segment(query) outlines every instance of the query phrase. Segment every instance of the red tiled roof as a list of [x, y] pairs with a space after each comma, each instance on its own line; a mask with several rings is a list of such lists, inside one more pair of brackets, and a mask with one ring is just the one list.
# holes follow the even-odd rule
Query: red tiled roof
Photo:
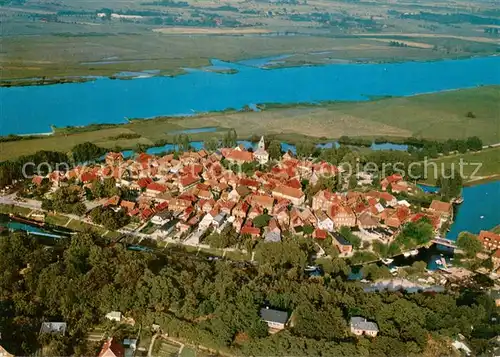
[[160, 192], [164, 192], [167, 191], [167, 187], [161, 184], [155, 182], [151, 182], [146, 188], [148, 190]]
[[132, 211], [135, 207], [135, 202], [130, 201], [122, 200], [120, 204], [120, 206], [124, 208], [128, 211]]
[[147, 177], [145, 178], [140, 178], [137, 182], [137, 183], [141, 188], [145, 188], [154, 181], [151, 178]]
[[260, 229], [255, 227], [248, 226], [244, 225], [246, 226], [242, 227], [240, 233], [243, 234], [248, 234], [254, 236], [260, 236]]
[[319, 229], [315, 229], [313, 233], [313, 237], [316, 239], [326, 239], [327, 237], [327, 232], [324, 230]]
[[296, 198], [300, 198], [304, 196], [304, 194], [302, 190], [290, 187], [283, 185], [276, 187], [273, 191], [273, 193], [278, 193], [284, 196]]
[[81, 175], [81, 181], [85, 183], [97, 180], [97, 175], [93, 173], [89, 172], [86, 172]]
[[104, 344], [100, 352], [98, 357], [101, 357], [105, 355], [109, 357], [110, 356], [109, 352], [111, 352], [113, 356], [118, 357], [124, 357], [125, 353], [125, 350], [123, 346], [112, 338], [107, 341]]
[[500, 235], [498, 234], [492, 233], [494, 232], [482, 230], [479, 235], [478, 237], [483, 243], [486, 239], [487, 240], [497, 243], [500, 243]]
[[32, 180], [32, 184], [33, 183], [37, 185], [41, 185], [42, 181], [43, 181], [44, 177], [40, 176], [34, 176]]
[[184, 187], [190, 186], [191, 185], [199, 181], [200, 180], [198, 177], [194, 177], [190, 175], [187, 175], [180, 178], [180, 184]]
[[258, 181], [247, 178], [242, 178], [239, 180], [239, 184], [242, 185], [250, 187], [256, 187], [256, 189], [259, 185], [259, 183]]
[[449, 213], [452, 207], [451, 203], [439, 201], [440, 200], [433, 200], [429, 208], [434, 211], [442, 213]]
[[223, 154], [228, 160], [244, 162], [252, 162], [253, 160], [253, 153], [247, 151], [241, 150], [231, 150], [231, 151], [224, 153], [223, 151]]

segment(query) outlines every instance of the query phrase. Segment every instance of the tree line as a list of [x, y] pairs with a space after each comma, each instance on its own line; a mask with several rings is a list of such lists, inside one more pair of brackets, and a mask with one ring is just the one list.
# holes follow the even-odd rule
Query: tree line
[[[285, 250], [272, 243], [256, 253], [259, 266], [222, 260], [211, 262], [199, 256], [168, 250], [161, 254], [128, 251], [121, 244], [112, 244], [92, 232], [84, 232], [65, 240], [59, 240], [49, 249], [25, 233], [8, 233], [0, 238], [0, 272], [0, 330], [2, 334], [2, 346], [15, 355], [34, 354], [42, 344], [54, 355], [96, 355], [97, 350], [90, 350], [86, 335], [93, 327], [104, 321], [104, 315], [111, 311], [119, 311], [132, 318], [146, 330], [154, 323], [171, 336], [235, 355], [314, 355], [321, 356], [344, 355], [373, 355], [396, 356], [423, 354], [448, 355], [449, 340], [461, 334], [467, 338], [475, 354], [487, 353], [488, 341], [500, 333], [499, 325], [491, 323], [496, 314], [494, 301], [481, 291], [469, 290], [430, 294], [421, 293], [409, 294], [398, 292], [368, 293], [358, 283], [347, 280], [348, 268], [341, 259], [332, 259], [323, 278], [310, 278], [303, 270], [305, 259], [300, 249], [292, 244]], [[266, 306], [292, 313], [293, 325], [281, 333], [269, 336], [266, 324], [259, 318], [259, 309]], [[348, 320], [352, 316], [362, 316], [379, 324], [380, 333], [374, 340], [366, 337], [355, 338], [349, 334]], [[63, 338], [54, 335], [38, 336], [41, 321], [65, 321], [69, 328]]]

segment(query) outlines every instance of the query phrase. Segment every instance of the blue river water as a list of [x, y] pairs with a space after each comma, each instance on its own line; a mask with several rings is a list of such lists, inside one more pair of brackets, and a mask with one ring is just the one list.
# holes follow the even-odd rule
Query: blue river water
[[284, 103], [315, 102], [329, 100], [367, 100], [372, 96], [404, 96], [485, 85], [500, 84], [500, 57], [494, 56], [455, 60], [447, 60], [431, 62], [413, 62], [382, 64], [336, 64], [273, 69], [264, 69], [243, 64], [213, 61], [213, 64], [237, 69], [237, 74], [223, 74], [204, 71], [194, 71], [174, 77], [155, 77], [130, 80], [114, 80], [103, 78], [88, 82], [56, 85], [0, 88], [0, 98], [1, 116], [0, 135], [15, 134], [28, 134], [50, 132], [50, 126], [79, 126], [94, 123], [123, 123], [128, 118], [148, 118], [164, 115], [190, 115], [194, 113], [242, 107], [251, 103]]

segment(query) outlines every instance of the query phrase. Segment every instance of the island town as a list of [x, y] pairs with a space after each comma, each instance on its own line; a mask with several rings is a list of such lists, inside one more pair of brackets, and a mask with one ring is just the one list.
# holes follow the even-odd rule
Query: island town
[[[373, 271], [371, 263], [378, 262], [390, 267], [394, 256], [416, 257], [419, 248], [435, 244], [457, 250], [457, 242], [443, 238], [454, 217], [454, 202], [431, 194], [427, 206], [414, 198], [426, 195], [415, 183], [407, 181], [401, 174], [393, 174], [377, 179], [371, 172], [357, 172], [353, 181], [343, 167], [313, 158], [299, 158], [287, 151], [277, 159], [271, 159], [263, 136], [253, 151], [239, 145], [227, 148], [167, 153], [156, 156], [144, 153], [127, 158], [120, 152], [108, 152], [97, 162], [80, 165], [66, 171], [53, 171], [43, 175], [36, 175], [23, 183], [21, 190], [3, 195], [1, 200], [11, 199], [11, 205], [30, 209], [25, 218], [12, 216], [22, 222], [39, 222], [41, 227], [58, 216], [99, 229], [107, 234], [111, 232], [117, 241], [124, 239], [134, 243], [133, 247], [144, 248], [149, 244], [158, 247], [176, 244], [210, 252], [211, 248], [222, 248], [224, 252], [239, 253], [254, 262], [255, 247], [305, 238], [313, 246], [315, 259], [306, 268], [306, 272], [316, 273], [318, 259], [345, 258], [353, 264], [365, 264], [362, 276], [375, 282], [365, 287], [365, 291], [442, 292], [440, 284], [460, 281], [473, 275], [469, 269], [451, 267], [450, 261], [441, 257], [436, 260], [440, 274], [417, 274], [420, 279], [411, 281], [398, 274], [396, 266], [388, 269], [392, 277]], [[123, 340], [95, 330], [86, 338], [101, 344], [99, 356], [148, 355], [145, 350], [154, 345], [155, 339], [142, 341], [130, 332]], [[263, 306], [258, 313], [271, 335], [293, 328], [297, 319], [295, 313]], [[489, 231], [481, 231], [477, 238], [483, 248], [477, 254], [493, 261], [493, 272], [500, 267], [500, 235]], [[346, 329], [352, 336], [375, 338], [379, 332], [378, 323], [361, 316], [352, 316]], [[67, 322], [52, 321], [42, 323], [40, 335], [65, 336]], [[110, 311], [104, 318], [115, 326], [134, 326], [134, 320], [118, 311]], [[185, 346], [179, 340], [163, 334], [161, 344], [177, 350]], [[452, 344], [457, 350], [470, 351], [466, 344], [457, 339]], [[407, 272], [423, 272], [415, 263]], [[38, 201], [30, 193], [43, 191]], [[161, 336], [156, 329], [152, 334]], [[219, 257], [209, 256], [210, 261]]]
[[399, 173], [376, 179], [371, 172], [358, 172], [350, 176], [345, 174], [343, 168], [315, 158], [299, 158], [287, 151], [277, 159], [271, 159], [266, 147], [265, 137], [261, 137], [255, 150], [248, 150], [242, 145], [210, 151], [205, 150], [177, 152], [156, 156], [144, 153], [126, 159], [121, 152], [109, 152], [103, 156], [101, 162], [80, 165], [66, 171], [52, 171], [44, 176], [36, 175], [26, 182], [27, 192], [44, 189], [40, 201], [30, 200], [33, 204], [27, 204], [25, 199], [11, 200], [12, 204], [31, 207], [29, 218], [43, 222], [55, 214], [66, 215], [71, 219], [134, 238], [136, 242], [146, 241], [167, 242], [202, 248], [217, 247], [247, 253], [259, 242], [277, 242], [296, 236], [311, 238], [317, 247], [319, 256], [337, 255], [363, 263], [380, 260], [390, 264], [390, 256], [402, 254], [406, 256], [419, 254], [417, 249], [434, 243], [456, 249], [455, 242], [442, 237], [453, 220], [453, 203], [434, 196], [423, 205], [411, 198], [426, 196], [416, 184], [408, 181]]

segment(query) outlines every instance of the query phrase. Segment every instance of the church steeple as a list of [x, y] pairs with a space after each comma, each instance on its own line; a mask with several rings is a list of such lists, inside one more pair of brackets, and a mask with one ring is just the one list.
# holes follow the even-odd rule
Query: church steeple
[[261, 136], [261, 138], [258, 144], [258, 149], [263, 150], [265, 150], [265, 145], [264, 136]]

